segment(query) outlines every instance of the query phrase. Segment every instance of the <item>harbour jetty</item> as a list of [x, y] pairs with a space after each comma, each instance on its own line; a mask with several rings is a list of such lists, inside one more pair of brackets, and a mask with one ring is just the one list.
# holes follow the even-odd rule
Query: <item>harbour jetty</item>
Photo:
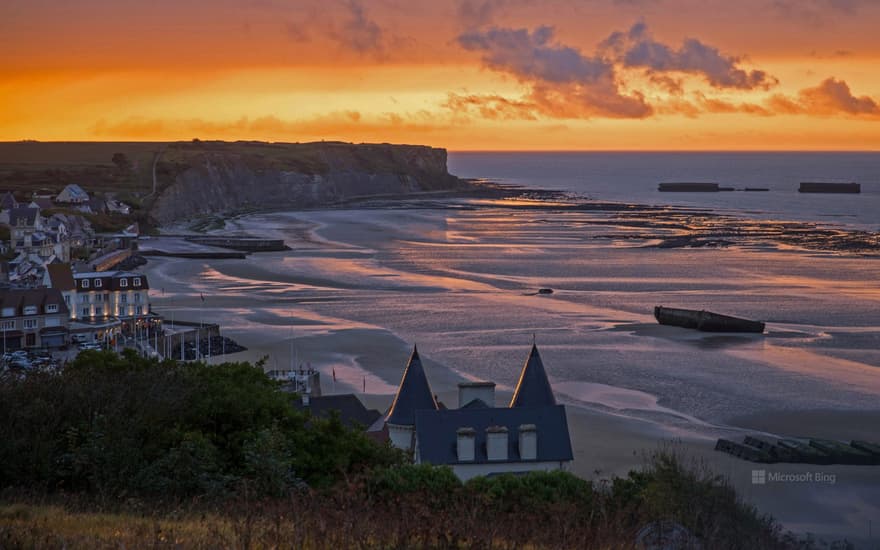
[[282, 239], [270, 239], [259, 237], [235, 237], [199, 235], [163, 235], [142, 240], [139, 244], [140, 253], [145, 256], [162, 256], [195, 259], [243, 259], [252, 253], [290, 250]]
[[282, 239], [269, 239], [257, 237], [236, 237], [214, 236], [190, 236], [185, 239], [193, 243], [247, 252], [268, 252], [289, 250]]
[[861, 193], [861, 187], [859, 183], [838, 183], [816, 182], [801, 182], [799, 189], [799, 193], [833, 193], [856, 194]]
[[840, 441], [814, 438], [779, 438], [757, 435], [748, 435], [740, 442], [721, 438], [717, 440], [715, 450], [727, 453], [747, 461], [762, 463], [796, 463], [828, 465], [832, 464], [855, 465], [880, 465], [880, 445], [866, 441], [854, 440], [848, 443]]
[[660, 183], [657, 189], [661, 192], [719, 192], [721, 189], [718, 183], [683, 182], [668, 182], [664, 183]]
[[762, 322], [738, 318], [701, 310], [693, 310], [670, 308], [655, 305], [654, 312], [655, 317], [660, 324], [675, 326], [709, 332], [734, 332], [763, 333], [766, 325]]

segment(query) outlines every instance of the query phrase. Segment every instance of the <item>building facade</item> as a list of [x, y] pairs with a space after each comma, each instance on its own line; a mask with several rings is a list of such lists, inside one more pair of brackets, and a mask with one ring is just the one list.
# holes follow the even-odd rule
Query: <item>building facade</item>
[[150, 313], [149, 288], [147, 279], [144, 275], [132, 272], [118, 271], [114, 272], [91, 272], [74, 274], [74, 287], [72, 295], [73, 304], [70, 318], [81, 320], [115, 317], [121, 320], [127, 320], [145, 316]]
[[495, 407], [495, 384], [490, 382], [472, 382], [459, 384], [459, 408], [450, 410], [437, 403], [430, 388], [417, 349], [413, 351], [394, 401], [385, 418], [385, 424], [392, 444], [413, 453], [414, 462], [450, 466], [460, 479], [465, 480], [478, 476], [535, 471], [563, 470], [574, 459], [564, 406], [557, 404], [537, 347], [533, 346], [521, 373], [514, 395], [507, 407]]
[[4, 352], [27, 348], [59, 348], [66, 345], [68, 337], [69, 311], [60, 290], [49, 288], [0, 291], [0, 330]]
[[156, 316], [152, 315], [147, 277], [139, 273], [123, 271], [91, 272], [73, 273], [69, 264], [54, 264], [47, 267], [49, 285], [62, 293], [64, 303], [68, 306], [71, 325], [71, 333], [82, 336], [89, 340], [108, 340], [116, 338], [120, 333], [131, 334], [151, 328], [158, 323]]

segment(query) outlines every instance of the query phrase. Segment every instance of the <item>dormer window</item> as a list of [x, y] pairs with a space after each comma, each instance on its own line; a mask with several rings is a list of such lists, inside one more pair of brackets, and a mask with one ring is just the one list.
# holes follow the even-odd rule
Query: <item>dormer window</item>
[[128, 286], [128, 280], [126, 279], [120, 279], [120, 287], [124, 288]]
[[58, 312], [59, 308], [58, 304], [47, 304], [46, 307], [46, 312], [49, 313], [56, 313]]
[[29, 306], [25, 306], [23, 310], [24, 315], [36, 315], [37, 313], [37, 306], [31, 305]]
[[133, 279], [133, 286], [137, 287], [141, 286], [141, 279], [138, 277], [137, 277]]
[[82, 288], [89, 288], [89, 280], [85, 279], [83, 280], [82, 281]]
[[96, 288], [101, 288], [102, 286], [102, 280], [100, 279], [95, 279], [94, 286]]

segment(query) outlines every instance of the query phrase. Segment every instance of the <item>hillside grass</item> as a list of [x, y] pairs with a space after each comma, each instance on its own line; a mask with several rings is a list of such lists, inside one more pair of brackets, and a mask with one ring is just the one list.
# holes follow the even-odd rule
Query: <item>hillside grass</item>
[[[400, 149], [384, 144], [352, 144], [340, 142], [274, 143], [251, 141], [226, 142], [193, 140], [176, 142], [0, 142], [0, 191], [12, 191], [22, 199], [27, 198], [35, 191], [58, 193], [68, 184], [77, 183], [89, 192], [111, 192], [143, 197], [152, 192], [152, 166], [155, 155], [162, 150], [157, 168], [158, 184], [161, 188], [187, 167], [204, 165], [204, 160], [214, 154], [236, 155], [254, 169], [273, 169], [311, 174], [325, 174], [330, 168], [325, 153], [332, 150], [344, 163], [375, 173], [395, 173], [400, 171]], [[112, 161], [114, 153], [124, 153], [133, 165], [131, 173], [120, 173]]]
[[[678, 457], [665, 451], [653, 454], [646, 468], [596, 488], [591, 483], [564, 472], [540, 472], [475, 479], [461, 484], [448, 467], [403, 464], [340, 480], [331, 487], [320, 489], [301, 488], [282, 498], [257, 498], [245, 492], [227, 501], [150, 502], [132, 498], [111, 500], [70, 495], [31, 497], [0, 495], [0, 546], [36, 548], [143, 548], [147, 547], [339, 549], [343, 548], [508, 549], [633, 549], [640, 532], [648, 525], [677, 525], [687, 531], [674, 548], [782, 550], [816, 548], [815, 543], [782, 532], [773, 519], [742, 503], [731, 488], [701, 468], [690, 467]], [[832, 548], [848, 548], [845, 543]]]

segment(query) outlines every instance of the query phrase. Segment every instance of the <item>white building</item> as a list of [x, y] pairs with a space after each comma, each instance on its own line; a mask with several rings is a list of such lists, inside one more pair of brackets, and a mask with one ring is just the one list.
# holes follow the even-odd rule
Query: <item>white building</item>
[[93, 340], [116, 336], [121, 331], [125, 333], [132, 333], [158, 321], [151, 311], [149, 296], [149, 286], [146, 276], [140, 273], [119, 271], [73, 273], [69, 264], [54, 264], [47, 267], [49, 285], [60, 290], [70, 311], [71, 333], [91, 334]]
[[385, 418], [385, 422], [392, 445], [413, 452], [414, 462], [450, 466], [460, 479], [466, 480], [476, 476], [518, 472], [562, 470], [573, 460], [573, 455], [564, 406], [557, 404], [537, 348], [534, 345], [521, 373], [514, 395], [507, 407], [495, 407], [495, 384], [490, 382], [459, 383], [459, 409], [446, 409], [439, 407], [432, 393], [417, 350], [413, 351], [394, 401]]

